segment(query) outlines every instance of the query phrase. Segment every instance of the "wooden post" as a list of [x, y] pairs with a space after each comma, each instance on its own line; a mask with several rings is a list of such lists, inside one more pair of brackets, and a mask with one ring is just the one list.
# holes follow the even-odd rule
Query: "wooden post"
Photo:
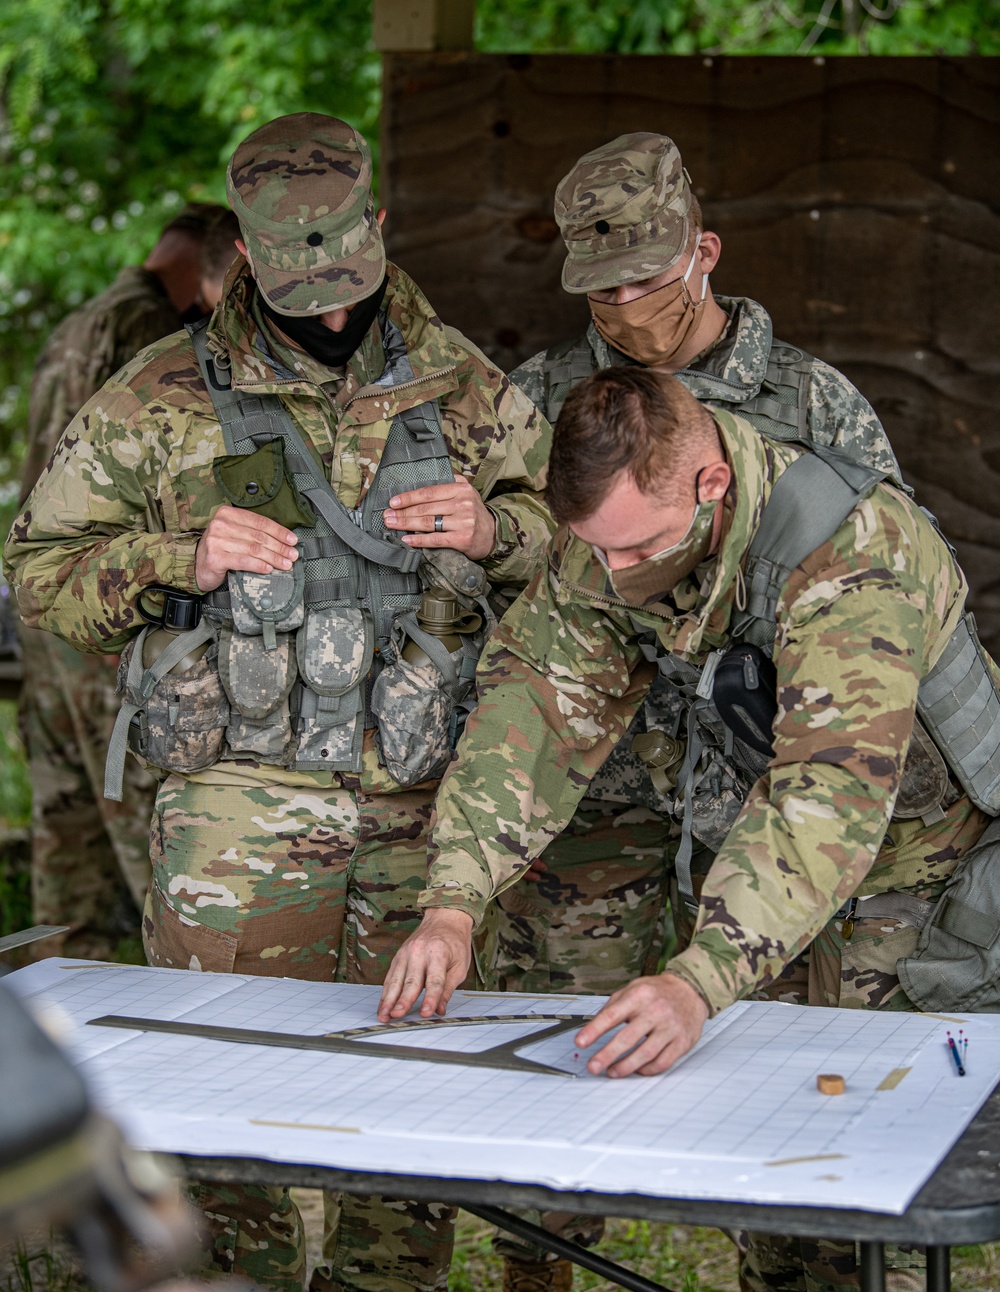
[[473, 46], [474, 0], [373, 0], [373, 41], [377, 50], [384, 52], [471, 50]]

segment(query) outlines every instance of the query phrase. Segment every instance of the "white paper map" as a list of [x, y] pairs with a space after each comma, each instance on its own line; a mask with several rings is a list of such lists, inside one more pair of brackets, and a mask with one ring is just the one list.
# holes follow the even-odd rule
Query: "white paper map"
[[[479, 1053], [522, 1036], [516, 1055], [562, 1071], [538, 1072], [366, 1055], [358, 1052], [328, 1053], [90, 1025], [87, 1020], [109, 1015], [316, 1037], [375, 1024], [376, 988], [47, 960], [6, 977], [3, 983], [33, 1004], [66, 1017], [65, 1041], [85, 1074], [97, 1102], [120, 1122], [137, 1145], [154, 1150], [210, 1156], [252, 1157], [370, 1171], [507, 1181], [565, 1189], [684, 1198], [836, 1206], [901, 1213], [1000, 1080], [1000, 1016], [944, 1017], [742, 1002], [710, 1021], [701, 1042], [673, 1071], [660, 1077], [611, 1080], [588, 1075], [570, 1030], [533, 1043], [530, 1035], [553, 1027], [551, 1015], [586, 1015], [600, 1008], [601, 998], [456, 993], [449, 1019], [541, 1015], [539, 1021], [439, 1027], [371, 1037], [371, 1043]], [[946, 1045], [946, 1032], [969, 1037], [967, 1076], [959, 1077]], [[821, 1096], [815, 1086], [819, 1073], [840, 1073], [847, 1083], [844, 1096]]]

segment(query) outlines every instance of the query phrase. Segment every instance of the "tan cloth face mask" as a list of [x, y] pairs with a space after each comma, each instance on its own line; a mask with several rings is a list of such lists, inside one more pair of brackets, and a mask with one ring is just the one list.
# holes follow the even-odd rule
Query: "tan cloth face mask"
[[607, 565], [606, 557], [602, 557], [602, 562], [608, 570], [612, 587], [616, 594], [631, 605], [642, 606], [652, 604], [660, 600], [709, 556], [712, 546], [714, 517], [718, 506], [717, 499], [697, 503], [689, 529], [678, 543], [633, 565], [612, 571]]
[[601, 336], [617, 349], [646, 366], [653, 367], [669, 362], [686, 343], [697, 324], [707, 294], [708, 274], [702, 274], [701, 299], [695, 303], [689, 292], [687, 282], [697, 260], [697, 250], [701, 240], [699, 234], [691, 261], [683, 277], [646, 294], [620, 304], [603, 303], [588, 297], [589, 306], [596, 327]]

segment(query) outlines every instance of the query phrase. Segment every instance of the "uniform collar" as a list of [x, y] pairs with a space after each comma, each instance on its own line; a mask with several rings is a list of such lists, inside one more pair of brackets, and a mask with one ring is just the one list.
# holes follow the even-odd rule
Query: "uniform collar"
[[231, 363], [233, 386], [262, 393], [279, 392], [291, 394], [320, 386], [348, 386], [347, 399], [378, 393], [383, 406], [395, 387], [414, 382], [412, 399], [400, 392], [399, 406], [444, 395], [458, 387], [455, 372], [459, 359], [432, 307], [409, 277], [390, 262], [384, 309], [345, 369], [330, 369], [289, 345], [262, 324], [252, 306], [254, 285], [246, 263], [240, 256], [227, 275], [222, 299], [208, 326], [208, 345], [214, 356], [225, 355]]
[[[718, 399], [722, 397], [728, 402], [740, 403], [757, 396], [764, 380], [773, 340], [772, 322], [765, 308], [751, 298], [732, 298], [720, 295], [715, 297], [716, 302], [730, 317], [722, 336], [686, 368], [675, 374], [698, 397]], [[599, 334], [591, 321], [586, 335], [599, 368], [637, 364], [635, 360], [616, 350]], [[700, 386], [706, 377], [712, 383], [703, 390]], [[721, 390], [714, 388], [715, 383], [724, 383]]]

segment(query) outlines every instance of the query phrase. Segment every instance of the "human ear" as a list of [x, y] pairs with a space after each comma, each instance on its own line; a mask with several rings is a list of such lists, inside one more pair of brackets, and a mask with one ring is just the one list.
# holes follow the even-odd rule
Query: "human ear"
[[701, 240], [697, 250], [700, 272], [704, 274], [711, 274], [720, 259], [722, 248], [721, 239], [717, 234], [709, 230], [704, 230], [701, 235]]
[[697, 486], [697, 502], [717, 501], [722, 499], [727, 493], [732, 476], [731, 467], [723, 460], [718, 460], [702, 468], [698, 475]]

